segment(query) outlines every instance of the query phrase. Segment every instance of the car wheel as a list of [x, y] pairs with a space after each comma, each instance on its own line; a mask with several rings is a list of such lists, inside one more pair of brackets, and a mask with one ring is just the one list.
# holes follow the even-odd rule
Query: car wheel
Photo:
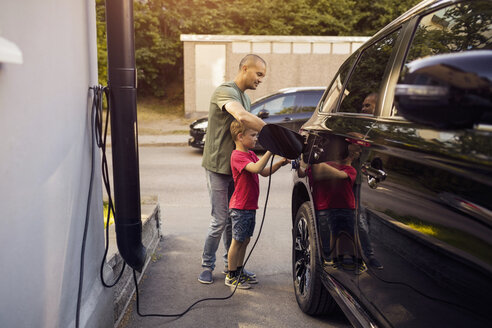
[[323, 269], [319, 257], [319, 252], [316, 240], [317, 236], [315, 228], [313, 213], [311, 207], [310, 202], [304, 202], [298, 210], [294, 224], [292, 252], [293, 256], [293, 276], [295, 293], [298, 305], [304, 313], [311, 315], [329, 314], [336, 309], [336, 303], [322, 284], [320, 276]]

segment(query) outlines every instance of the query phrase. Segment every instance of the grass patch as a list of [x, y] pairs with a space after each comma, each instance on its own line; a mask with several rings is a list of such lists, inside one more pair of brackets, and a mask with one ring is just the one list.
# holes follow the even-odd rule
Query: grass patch
[[146, 98], [142, 99], [139, 99], [137, 106], [137, 113], [139, 122], [142, 121], [153, 121], [151, 120], [170, 118], [179, 119], [184, 118], [184, 106], [182, 102], [172, 102], [165, 100], [154, 98]]
[[140, 126], [139, 124], [139, 128], [138, 131], [139, 135], [185, 135], [189, 134], [189, 129], [187, 130], [182, 130], [162, 131], [161, 129], [150, 127]]
[[[103, 212], [104, 228], [106, 228], [107, 222], [108, 209], [109, 209], [108, 201], [103, 201]], [[112, 212], [110, 215], [109, 225], [114, 224], [114, 217]]]
[[[189, 132], [189, 124], [195, 119], [189, 119], [185, 118], [184, 107], [182, 100], [171, 100], [147, 97], [149, 98], [138, 98], [137, 111], [138, 131], [139, 135], [187, 135]], [[107, 112], [103, 111], [103, 120], [105, 121]], [[110, 123], [108, 126], [108, 135], [111, 135]]]

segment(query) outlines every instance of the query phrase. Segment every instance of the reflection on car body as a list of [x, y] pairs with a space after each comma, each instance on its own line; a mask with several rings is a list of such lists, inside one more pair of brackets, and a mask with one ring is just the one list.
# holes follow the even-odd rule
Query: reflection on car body
[[[302, 156], [297, 161], [292, 195], [293, 251], [293, 279], [296, 298], [301, 309], [310, 315], [329, 313], [339, 306], [354, 326], [403, 327], [487, 327], [492, 317], [490, 302], [492, 291], [492, 102], [492, 2], [487, 0], [472, 1], [428, 1], [414, 8], [379, 32], [344, 62], [323, 96], [317, 109], [301, 129], [305, 142]], [[321, 168], [348, 172], [343, 183], [335, 182]], [[329, 203], [334, 194], [352, 196], [355, 203]]]
[[[251, 104], [251, 112], [261, 118], [267, 123], [281, 125], [290, 129], [296, 131], [310, 118], [324, 92], [325, 87], [293, 87], [279, 90], [276, 92], [260, 98]], [[190, 138], [188, 142], [189, 145], [196, 148], [203, 148], [205, 141], [208, 122], [208, 118], [204, 117], [193, 122], [190, 126]], [[261, 145], [257, 143], [256, 150], [262, 149]]]

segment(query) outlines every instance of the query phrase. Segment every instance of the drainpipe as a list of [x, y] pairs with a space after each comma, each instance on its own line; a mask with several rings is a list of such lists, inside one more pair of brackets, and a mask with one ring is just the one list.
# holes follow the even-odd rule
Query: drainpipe
[[139, 170], [136, 99], [137, 94], [136, 85], [136, 70], [134, 44], [133, 5], [133, 0], [106, 0], [106, 17], [108, 60], [108, 78], [110, 109], [114, 191], [115, 221], [116, 236], [119, 252], [126, 263], [134, 269], [141, 272], [146, 258], [146, 250], [142, 243], [142, 231], [140, 197]]

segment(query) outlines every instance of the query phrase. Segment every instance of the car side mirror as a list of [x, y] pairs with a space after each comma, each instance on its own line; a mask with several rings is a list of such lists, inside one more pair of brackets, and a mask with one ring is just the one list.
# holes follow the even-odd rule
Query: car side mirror
[[258, 112], [257, 116], [262, 119], [267, 118], [268, 118], [270, 114], [269, 111], [263, 108], [264, 109], [262, 109]]
[[401, 84], [396, 85], [395, 96], [395, 103], [399, 114], [409, 120], [417, 123], [445, 129], [456, 128], [469, 128], [478, 123], [492, 123], [492, 67], [491, 63], [492, 51], [488, 50], [478, 50], [452, 54], [438, 55], [414, 61], [408, 64], [408, 71]]

